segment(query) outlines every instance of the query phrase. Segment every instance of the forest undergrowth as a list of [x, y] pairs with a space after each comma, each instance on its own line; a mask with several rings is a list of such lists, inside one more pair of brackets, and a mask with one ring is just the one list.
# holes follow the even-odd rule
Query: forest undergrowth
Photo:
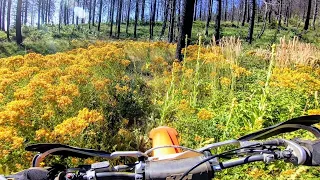
[[[184, 62], [175, 61], [175, 45], [162, 42], [145, 42], [131, 41], [97, 42], [87, 48], [78, 48], [70, 51], [47, 55], [32, 53], [0, 59], [0, 142], [0, 165], [3, 172], [14, 172], [28, 167], [33, 154], [23, 151], [26, 145], [36, 143], [60, 143], [82, 147], [109, 151], [122, 150], [146, 150], [150, 145], [148, 141], [148, 132], [153, 128], [160, 125], [172, 126], [178, 130], [181, 144], [193, 148], [198, 148], [207, 144], [224, 140], [237, 138], [248, 133], [298, 116], [310, 114], [320, 114], [319, 96], [320, 86], [320, 51], [312, 45], [300, 42], [296, 39], [291, 40], [281, 39], [279, 44], [273, 45], [271, 49], [261, 48], [246, 51], [239, 39], [232, 37], [222, 39], [219, 46], [203, 43], [203, 38], [199, 37], [198, 43], [183, 50]], [[270, 165], [257, 163], [223, 171], [216, 174], [218, 179], [275, 179], [314, 178], [319, 177], [319, 168], [294, 167], [283, 162], [277, 162]], [[79, 159], [70, 158], [67, 163], [74, 164], [82, 163]], [[297, 133], [290, 136], [299, 135], [307, 138], [311, 135], [303, 133]], [[95, 159], [86, 159], [87, 164]]]

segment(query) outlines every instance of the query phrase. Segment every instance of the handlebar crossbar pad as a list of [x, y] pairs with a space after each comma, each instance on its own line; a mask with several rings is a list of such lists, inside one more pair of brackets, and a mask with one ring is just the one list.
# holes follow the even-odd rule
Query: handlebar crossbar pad
[[[163, 180], [178, 179], [187, 171], [206, 157], [203, 156], [198, 156], [198, 157], [182, 159], [178, 160], [164, 160], [147, 162], [146, 164], [145, 175], [145, 179], [148, 180]], [[204, 180], [208, 179], [208, 180], [213, 178], [212, 169], [212, 168], [209, 162], [206, 162], [196, 168], [188, 174], [187, 179], [198, 180]]]

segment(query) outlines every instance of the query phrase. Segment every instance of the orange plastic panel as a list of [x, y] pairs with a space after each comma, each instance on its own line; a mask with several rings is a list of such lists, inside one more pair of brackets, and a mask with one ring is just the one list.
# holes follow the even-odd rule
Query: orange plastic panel
[[[162, 126], [157, 128], [156, 128], [151, 131], [149, 136], [152, 140], [153, 148], [156, 147], [168, 145], [179, 145], [178, 139], [177, 138], [178, 134], [176, 130], [172, 128], [164, 126]], [[159, 157], [164, 155], [173, 154], [181, 152], [182, 151], [178, 148], [160, 148], [162, 149], [157, 149], [153, 151], [153, 156], [155, 157]]]

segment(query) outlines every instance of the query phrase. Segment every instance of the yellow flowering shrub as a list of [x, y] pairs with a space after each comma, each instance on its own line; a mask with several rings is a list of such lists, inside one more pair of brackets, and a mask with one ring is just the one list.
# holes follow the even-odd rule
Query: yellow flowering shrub
[[310, 109], [312, 110], [308, 110], [308, 115], [320, 115], [320, 109]]
[[[142, 109], [150, 105], [148, 97], [144, 97], [140, 91], [146, 89], [143, 81], [135, 81], [135, 77], [131, 77], [127, 70], [134, 60], [127, 55], [128, 47], [135, 47], [136, 42], [131, 41], [131, 44], [115, 42], [108, 43], [104, 42], [97, 42], [86, 49], [80, 48], [65, 52], [48, 55], [43, 55], [32, 53], [21, 56], [8, 57], [0, 60], [0, 128], [1, 132], [0, 142], [4, 145], [0, 145], [1, 157], [9, 157], [0, 161], [0, 165], [4, 163], [13, 168], [29, 166], [28, 162], [23, 162], [16, 156], [24, 156], [25, 152], [22, 150], [26, 144], [23, 143], [23, 139], [28, 139], [28, 143], [47, 142], [58, 142], [78, 146], [82, 146], [80, 135], [86, 136], [86, 139], [94, 138], [98, 134], [102, 134], [106, 131], [116, 131], [122, 127], [130, 127], [133, 121], [141, 121], [147, 112]], [[110, 152], [116, 143], [117, 137], [113, 140], [103, 142]], [[159, 53], [157, 62], [161, 63], [165, 61]], [[106, 127], [110, 118], [115, 127]], [[128, 96], [136, 96], [141, 98], [132, 97], [130, 102], [125, 101]], [[149, 43], [142, 43], [141, 48], [147, 48]], [[92, 141], [91, 148], [100, 144]], [[132, 111], [126, 115], [117, 112]], [[167, 43], [160, 43], [161, 46], [167, 46]], [[123, 119], [127, 119], [125, 123], [121, 123]], [[8, 162], [10, 158], [16, 161]], [[110, 134], [103, 134], [107, 138]], [[15, 164], [22, 164], [16, 167]], [[91, 129], [94, 127], [99, 129]]]
[[203, 120], [209, 120], [213, 118], [214, 117], [213, 113], [205, 109], [201, 109], [197, 114], [198, 119]]
[[319, 91], [320, 89], [320, 76], [316, 74], [312, 74], [313, 71], [311, 67], [307, 67], [303, 66], [305, 67], [299, 67], [295, 69], [285, 68], [275, 68], [272, 75], [272, 80], [270, 84], [272, 86], [280, 87], [285, 88], [295, 89], [304, 91], [309, 92]]

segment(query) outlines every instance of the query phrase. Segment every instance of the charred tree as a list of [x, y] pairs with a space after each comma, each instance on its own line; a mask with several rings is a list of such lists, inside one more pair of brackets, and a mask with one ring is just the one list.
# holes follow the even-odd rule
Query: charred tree
[[181, 12], [181, 0], [178, 0], [177, 9], [178, 14], [177, 15], [177, 32], [178, 34], [177, 34], [175, 39], [177, 42], [177, 38], [179, 33], [180, 33], [180, 24], [181, 18], [180, 20]]
[[[190, 41], [192, 29], [193, 19], [194, 8], [195, 0], [184, 0], [183, 3], [182, 7], [181, 22], [181, 26], [180, 28], [181, 30], [179, 34], [176, 52], [176, 59], [179, 59], [177, 60], [182, 61], [183, 59], [181, 52], [183, 47], [186, 44], [185, 39], [186, 41], [186, 36], [188, 37], [188, 41]], [[189, 42], [186, 43], [189, 44]]]
[[318, 0], [315, 0], [314, 3], [314, 8], [313, 21], [312, 25], [314, 30], [316, 29], [316, 20], [318, 13]]
[[113, 28], [114, 18], [114, 14], [115, 0], [112, 0], [110, 10], [111, 10], [110, 19], [110, 29], [109, 36], [111, 37], [113, 32]]
[[[76, 18], [76, 25], [79, 29], [78, 23], [79, 25], [79, 15], [77, 15]], [[77, 6], [80, 6], [80, 0], [77, 0]]]
[[224, 10], [225, 8], [224, 13], [224, 20], [227, 21], [228, 11], [228, 1], [227, 0], [223, 0], [225, 1], [225, 6]]
[[164, 3], [164, 13], [163, 17], [164, 17], [161, 31], [160, 36], [160, 38], [162, 38], [165, 32], [167, 22], [168, 18], [170, 3], [169, 0], [165, 0]]
[[72, 11], [72, 23], [74, 26], [75, 22], [75, 11], [74, 10], [76, 6], [76, 1], [74, 0], [72, 6], [73, 10]]
[[1, 31], [2, 18], [2, 7], [3, 3], [2, 5], [3, 1], [1, 0], [0, 1], [0, 29]]
[[271, 5], [268, 11], [268, 23], [271, 24], [272, 18], [272, 12], [273, 10]]
[[206, 21], [206, 30], [205, 35], [208, 36], [209, 32], [208, 34], [209, 25], [211, 20], [212, 12], [212, 0], [209, 0], [208, 11], [208, 13]]
[[220, 44], [219, 43], [221, 37], [220, 36], [221, 23], [222, 9], [222, 0], [218, 0], [217, 7], [217, 14], [216, 18], [215, 31], [215, 36], [216, 44]]
[[[9, 42], [10, 40], [10, 21], [11, 7], [12, 0], [8, 0], [7, 15], [7, 38]], [[21, 19], [21, 14], [20, 17]]]
[[309, 23], [311, 11], [311, 1], [313, 0], [308, 0], [308, 4], [306, 18], [304, 28], [304, 30], [308, 30], [309, 26]]
[[128, 36], [128, 31], [130, 19], [130, 15], [131, 5], [131, 0], [129, 0], [128, 7], [127, 16], [126, 29], [126, 33]]
[[149, 28], [150, 26], [149, 31], [150, 35], [149, 38], [152, 39], [153, 37], [153, 35], [155, 23], [156, 8], [158, 7], [156, 7], [157, 1], [155, 0], [153, 0], [153, 5], [151, 7], [151, 12], [150, 21]]
[[21, 24], [22, 23], [21, 18], [22, 1], [23, 0], [18, 0], [17, 3], [16, 19], [16, 43], [20, 45], [22, 42]]
[[202, 0], [199, 0], [199, 20], [202, 21]]
[[147, 0], [142, 0], [141, 9], [141, 22], [144, 23], [145, 21], [145, 1]]
[[135, 12], [135, 16], [134, 31], [134, 38], [137, 38], [137, 29], [139, 14], [139, 0], [136, 0]]
[[27, 21], [28, 17], [27, 19], [28, 11], [28, 0], [25, 0], [24, 14], [24, 25], [28, 24], [27, 23]]
[[193, 21], [196, 21], [197, 19], [197, 10], [198, 0], [195, 0], [194, 10]]
[[174, 28], [175, 16], [176, 4], [176, 0], [171, 0], [171, 6], [170, 10], [171, 8], [170, 15], [170, 24], [169, 31], [168, 42], [171, 43], [173, 42], [174, 38]]
[[103, 4], [103, 0], [100, 0], [99, 9], [99, 13], [98, 26], [98, 31], [100, 31], [101, 25], [102, 11]]
[[41, 0], [38, 0], [38, 18], [37, 27], [39, 31], [40, 27], [40, 24], [41, 20], [40, 22], [41, 18]]
[[43, 11], [44, 14], [44, 23], [47, 24], [48, 22], [48, 8], [49, 0], [46, 0], [46, 3], [44, 5], [44, 10], [43, 8], [44, 12]]
[[247, 17], [246, 22], [249, 23], [250, 21], [250, 5], [249, 0], [246, 0], [247, 6], [247, 16], [246, 14]]
[[279, 2], [278, 17], [278, 24], [280, 28], [281, 26], [281, 25], [282, 21], [281, 23], [282, 17], [282, 12], [283, 0], [280, 0]]
[[287, 28], [289, 25], [289, 14], [291, 1], [287, 1], [289, 2], [286, 4], [285, 22]]
[[233, 25], [234, 17], [235, 12], [234, 14], [235, 8], [234, 0], [232, 0], [232, 7], [231, 12], [232, 10], [231, 15], [231, 22]]
[[58, 31], [60, 34], [61, 28], [62, 19], [63, 11], [63, 1], [60, 1], [59, 14], [59, 18]]
[[[44, 24], [45, 22], [45, 17], [46, 9], [45, 11], [46, 7], [46, 1], [44, 0], [43, 1], [41, 4], [41, 24]], [[67, 8], [67, 5], [66, 6]]]
[[[3, 0], [2, 5], [3, 5], [2, 8], [2, 20], [1, 25], [0, 25], [2, 30], [5, 31], [5, 16], [6, 4], [7, 0]], [[1, 13], [0, 15], [1, 17]]]
[[247, 40], [249, 43], [250, 44], [252, 43], [253, 37], [254, 23], [255, 17], [256, 1], [257, 0], [251, 0], [250, 11], [251, 13], [250, 22], [248, 34]]
[[95, 26], [95, 17], [96, 11], [95, 13], [96, 7], [96, 1], [98, 0], [94, 0], [93, 4], [93, 8], [92, 19], [92, 26]]
[[244, 26], [246, 21], [247, 9], [247, 0], [242, 0], [244, 1], [243, 8], [243, 14], [241, 26]]
[[123, 0], [119, 0], [118, 7], [118, 13], [117, 18], [118, 16], [117, 21], [117, 38], [120, 38], [120, 33], [122, 14], [122, 8]]
[[88, 21], [89, 29], [91, 29], [91, 25], [92, 15], [92, 0], [90, 0], [89, 3], [89, 17]]

